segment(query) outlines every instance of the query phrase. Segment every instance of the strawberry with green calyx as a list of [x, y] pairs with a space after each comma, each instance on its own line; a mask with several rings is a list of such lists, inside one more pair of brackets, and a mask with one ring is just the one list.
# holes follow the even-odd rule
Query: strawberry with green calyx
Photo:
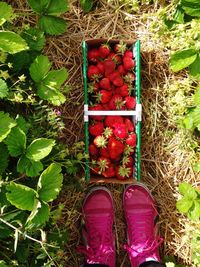
[[122, 86], [123, 84], [124, 83], [122, 78], [119, 72], [117, 71], [116, 71], [112, 72], [112, 73], [108, 75], [109, 80], [116, 86]]
[[116, 168], [116, 175], [118, 179], [123, 180], [131, 177], [132, 173], [131, 169], [130, 167], [118, 166]]
[[104, 59], [105, 58], [107, 58], [110, 52], [110, 46], [107, 44], [101, 44], [98, 50], [99, 52], [100, 57]]
[[114, 47], [114, 50], [117, 54], [124, 55], [125, 52], [127, 48], [127, 45], [122, 41], [120, 41], [118, 45], [117, 43]]
[[94, 136], [98, 136], [102, 134], [104, 131], [104, 124], [102, 122], [98, 121], [93, 124], [90, 124], [89, 127], [89, 133]]
[[129, 135], [125, 142], [126, 142], [126, 144], [134, 148], [136, 147], [136, 142], [137, 138], [135, 133], [133, 133], [129, 134]]
[[123, 143], [123, 142], [120, 141], [113, 137], [111, 137], [108, 142], [108, 149], [110, 156], [111, 159], [115, 159], [119, 157], [124, 151], [124, 147], [125, 147]]
[[123, 155], [122, 162], [122, 166], [128, 167], [132, 167], [134, 163], [133, 157], [131, 156], [125, 155], [124, 157]]
[[91, 82], [93, 83], [88, 83], [88, 93], [92, 93], [97, 92], [99, 88], [99, 84], [95, 82]]
[[134, 97], [128, 96], [126, 97], [125, 98], [125, 104], [128, 109], [134, 109], [136, 105], [136, 99]]
[[132, 88], [133, 87], [127, 84], [123, 84], [122, 86], [118, 87], [117, 86], [116, 93], [124, 97], [132, 95], [131, 94]]
[[98, 49], [94, 48], [94, 49], [89, 50], [87, 56], [89, 61], [95, 63], [96, 63], [99, 57], [99, 53]]
[[133, 56], [134, 56], [132, 51], [129, 50], [125, 51], [124, 56], [124, 57], [128, 57], [133, 58]]
[[96, 66], [99, 70], [99, 72], [100, 72], [103, 77], [105, 72], [104, 63], [100, 61], [99, 61]]
[[93, 166], [95, 167], [91, 167], [93, 168], [91, 169], [94, 174], [96, 174], [100, 175], [101, 174], [99, 166]]
[[125, 118], [124, 123], [125, 124], [128, 131], [129, 132], [133, 132], [135, 129], [133, 122], [128, 118]]
[[109, 138], [113, 135], [113, 129], [110, 127], [106, 127], [104, 130], [103, 134], [107, 140]]
[[124, 77], [124, 81], [129, 84], [130, 84], [134, 83], [132, 82], [135, 81], [135, 74], [133, 73], [129, 73], [131, 72], [127, 73]]
[[125, 56], [123, 58], [123, 65], [125, 69], [126, 70], [130, 70], [134, 68], [136, 64], [134, 60], [132, 58]]
[[89, 147], [89, 151], [90, 155], [95, 156], [97, 156], [99, 152], [97, 148], [94, 144], [90, 144]]
[[124, 151], [124, 155], [127, 156], [133, 155], [134, 151], [134, 148], [131, 146], [126, 144]]
[[128, 137], [128, 132], [125, 124], [123, 123], [119, 124], [121, 123], [114, 123], [113, 128], [114, 126], [114, 128], [113, 132], [116, 137], [122, 139], [124, 139]]
[[99, 153], [101, 156], [108, 158], [110, 157], [109, 152], [107, 147], [102, 147], [104, 148], [100, 148]]
[[102, 172], [102, 175], [106, 178], [111, 178], [116, 176], [116, 172], [115, 169], [114, 164], [111, 164], [106, 170], [105, 172]]
[[108, 59], [104, 61], [104, 65], [105, 75], [106, 77], [111, 73], [115, 71], [116, 65], [115, 63], [112, 59]]
[[97, 102], [100, 102], [101, 104], [105, 104], [109, 102], [111, 100], [112, 96], [112, 92], [110, 91], [104, 90], [100, 90], [98, 94], [97, 95]]
[[[104, 108], [101, 104], [97, 104], [93, 106], [91, 106], [90, 105], [89, 110], [97, 111], [100, 110], [104, 110]], [[98, 116], [92, 115], [91, 114], [90, 118], [96, 120], [100, 121], [104, 119], [104, 116], [96, 115]]]
[[124, 67], [123, 65], [119, 65], [117, 69], [118, 71], [121, 75], [125, 75], [127, 72]]
[[106, 115], [105, 120], [104, 122], [105, 126], [110, 127], [112, 128], [114, 123], [123, 123], [124, 121], [122, 116], [107, 116]]
[[109, 169], [109, 167], [111, 163], [110, 159], [102, 156], [98, 158], [97, 163], [99, 167], [101, 173], [104, 172], [108, 167]]
[[98, 68], [97, 67], [93, 65], [90, 65], [88, 66], [87, 75], [90, 80], [98, 80], [102, 75]]
[[120, 110], [125, 106], [125, 102], [122, 97], [121, 95], [116, 94], [114, 95], [113, 96], [109, 102], [109, 106], [111, 110]]
[[110, 80], [109, 79], [105, 77], [106, 78], [101, 79], [99, 83], [100, 88], [107, 90], [109, 90], [109, 92], [112, 88], [111, 87]]
[[99, 148], [103, 148], [107, 146], [107, 142], [108, 143], [106, 138], [102, 135], [100, 135], [96, 137], [95, 138], [93, 141], [94, 145]]
[[116, 65], [123, 63], [122, 62], [122, 57], [117, 54], [116, 54], [113, 52], [111, 52], [108, 57], [108, 59], [110, 59], [114, 61]]

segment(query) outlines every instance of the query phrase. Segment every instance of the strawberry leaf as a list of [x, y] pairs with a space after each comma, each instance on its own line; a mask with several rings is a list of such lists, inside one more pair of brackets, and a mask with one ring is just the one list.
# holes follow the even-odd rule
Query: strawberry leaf
[[43, 164], [39, 161], [33, 161], [29, 159], [25, 156], [24, 155], [18, 160], [17, 167], [17, 171], [20, 173], [24, 173], [29, 177], [34, 177], [39, 175], [40, 171], [44, 170], [43, 169]]
[[8, 135], [13, 127], [17, 125], [16, 124], [15, 120], [10, 117], [8, 113], [3, 113], [5, 112], [0, 111], [0, 126], [1, 124], [0, 131], [0, 142], [2, 142]]
[[18, 127], [13, 127], [8, 137], [7, 138], [5, 143], [7, 144], [8, 149], [11, 156], [16, 157], [20, 155], [25, 151], [26, 145], [26, 136], [24, 132]]

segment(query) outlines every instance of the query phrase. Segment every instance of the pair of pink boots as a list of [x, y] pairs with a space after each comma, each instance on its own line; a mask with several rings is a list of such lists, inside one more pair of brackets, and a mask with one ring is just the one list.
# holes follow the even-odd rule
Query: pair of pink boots
[[[159, 250], [159, 246], [162, 241], [158, 236], [156, 232], [155, 220], [158, 214], [155, 205], [155, 201], [147, 188], [143, 184], [137, 183], [127, 187], [124, 192], [123, 199], [123, 206], [127, 227], [127, 243], [124, 247], [128, 254], [132, 267], [138, 267], [143, 263], [149, 261], [160, 261]], [[116, 254], [115, 249], [115, 237], [113, 232], [114, 216], [114, 211], [113, 200], [110, 191], [103, 187], [96, 187], [87, 195], [83, 205], [83, 216], [85, 227], [83, 230], [83, 235], [85, 246], [78, 249], [81, 252], [85, 254], [85, 260], [87, 264], [103, 264], [110, 267], [114, 267]]]

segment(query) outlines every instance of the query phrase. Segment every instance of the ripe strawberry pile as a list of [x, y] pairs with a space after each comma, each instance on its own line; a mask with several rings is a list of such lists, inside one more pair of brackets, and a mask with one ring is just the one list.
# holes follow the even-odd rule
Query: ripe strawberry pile
[[91, 122], [89, 126], [90, 141], [89, 150], [90, 158], [92, 162], [92, 173], [103, 176], [106, 178], [110, 178], [114, 177], [122, 180], [127, 179], [133, 176], [133, 154], [135, 151], [136, 143], [136, 139], [135, 128], [133, 123], [130, 117], [114, 116], [91, 116], [92, 118]]
[[102, 44], [97, 48], [93, 48], [88, 51], [88, 66], [87, 75], [89, 83], [88, 84], [88, 88], [90, 103], [93, 103], [89, 110], [131, 110], [135, 108], [136, 102], [135, 97], [133, 97], [133, 83], [135, 80], [134, 67], [135, 69], [135, 61], [133, 58], [133, 52], [127, 48], [127, 45], [121, 42], [112, 47], [107, 44]]

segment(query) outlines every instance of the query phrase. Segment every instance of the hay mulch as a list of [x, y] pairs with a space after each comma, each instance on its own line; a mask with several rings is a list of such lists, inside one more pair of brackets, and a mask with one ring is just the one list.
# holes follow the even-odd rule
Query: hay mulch
[[[164, 108], [167, 101], [164, 86], [170, 79], [176, 79], [168, 69], [168, 59], [165, 53], [158, 48], [151, 40], [151, 35], [148, 30], [149, 24], [143, 20], [142, 14], [157, 10], [159, 6], [149, 6], [149, 9], [141, 9], [137, 15], [130, 15], [121, 9], [116, 9], [117, 4], [117, 0], [108, 5], [105, 1], [99, 0], [96, 9], [85, 16], [79, 6], [79, 1], [70, 0], [70, 10], [65, 16], [69, 26], [66, 33], [61, 36], [55, 37], [48, 37], [47, 44], [46, 53], [53, 60], [55, 67], [66, 67], [69, 71], [69, 78], [67, 83], [72, 89], [67, 102], [63, 108], [64, 119], [66, 124], [66, 130], [64, 134], [65, 141], [70, 145], [77, 141], [83, 140], [83, 92], [82, 69], [82, 59], [81, 46], [82, 40], [89, 38], [110, 38], [129, 40], [140, 38], [142, 42], [142, 94], [143, 114], [142, 137], [142, 169], [141, 174], [142, 180], [149, 188], [157, 201], [160, 214], [159, 222], [161, 235], [165, 240], [162, 249], [162, 255], [172, 255], [176, 256], [178, 260], [191, 266], [191, 254], [189, 242], [189, 237], [185, 238], [188, 232], [189, 223], [185, 217], [177, 213], [175, 205], [178, 195], [177, 185], [184, 180], [192, 183], [199, 184], [189, 164], [193, 154], [183, 150], [179, 147], [180, 143], [180, 135], [174, 125], [170, 123]], [[66, 187], [63, 196], [65, 205], [63, 222], [69, 230], [70, 235], [66, 248], [64, 258], [68, 267], [78, 267], [82, 261], [82, 256], [76, 253], [76, 248], [80, 242], [80, 232], [81, 204], [90, 186], [84, 186], [83, 192], [79, 192], [72, 187]], [[122, 193], [125, 186], [119, 185], [106, 185], [112, 192], [114, 199], [116, 210], [116, 223], [115, 227], [116, 237], [117, 261], [116, 266], [121, 267], [130, 266], [127, 256], [122, 247], [126, 240], [126, 229], [122, 207]], [[16, 11], [25, 10], [29, 10], [24, 4], [23, 0], [16, 0]], [[172, 136], [167, 134], [168, 130], [175, 132]], [[27, 18], [30, 23], [34, 23], [34, 19]]]

